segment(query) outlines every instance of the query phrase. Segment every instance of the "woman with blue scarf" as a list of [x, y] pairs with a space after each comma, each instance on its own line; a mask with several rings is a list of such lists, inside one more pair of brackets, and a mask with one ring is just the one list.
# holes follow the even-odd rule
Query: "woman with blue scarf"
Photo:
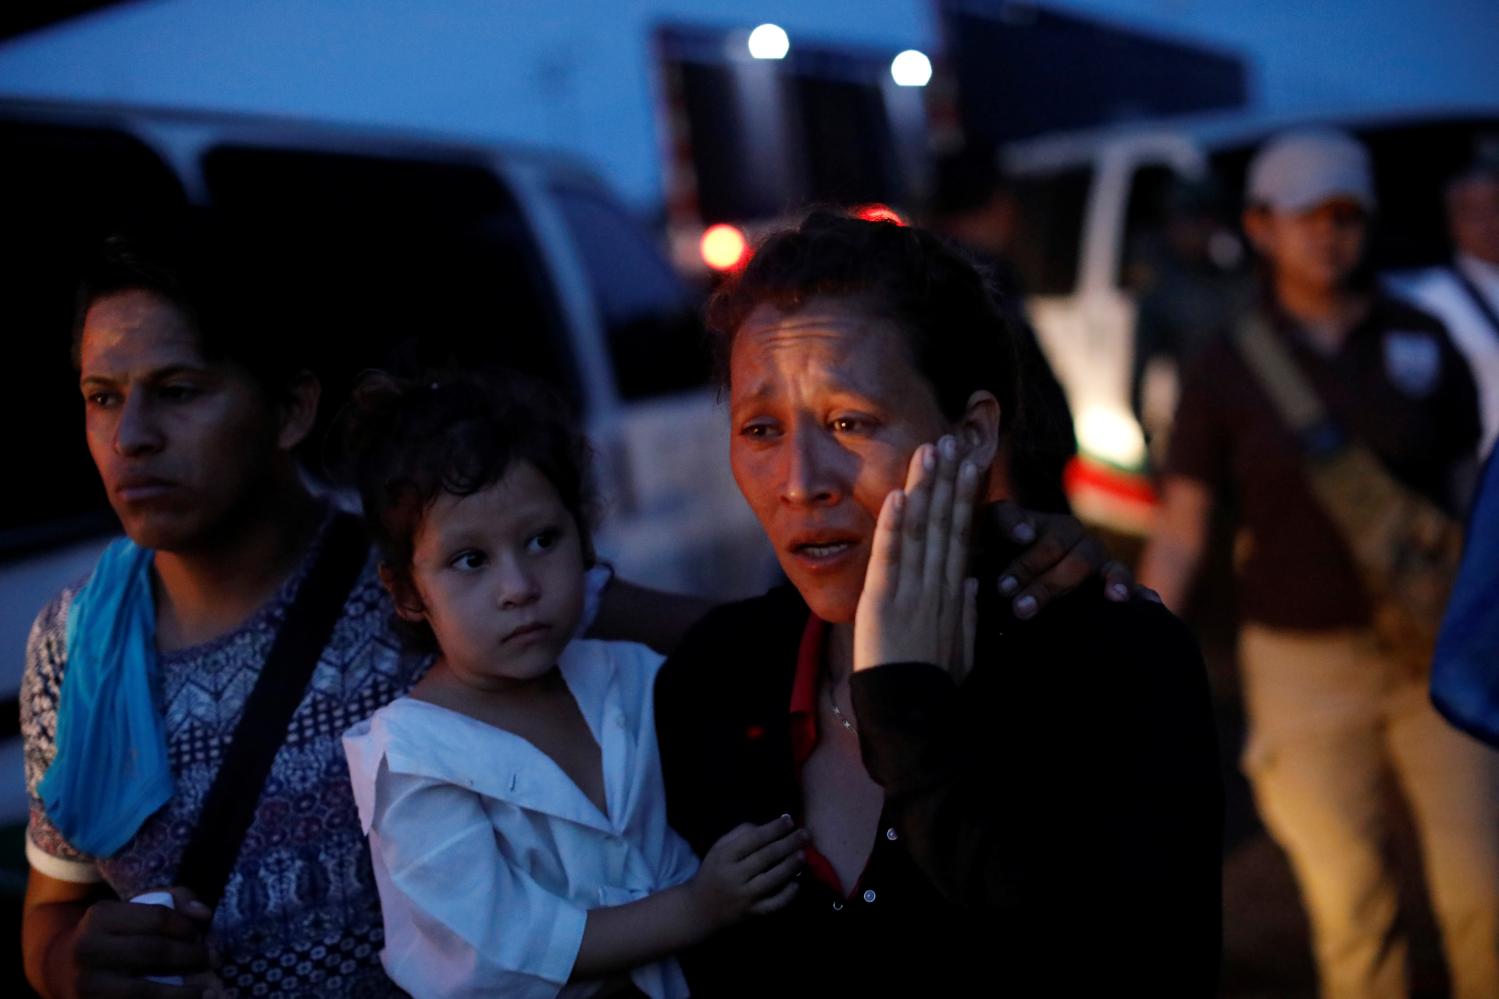
[[[32, 870], [24, 913], [23, 946], [28, 979], [46, 996], [167, 990], [174, 981], [211, 991], [392, 994], [379, 965], [380, 917], [343, 768], [331, 769], [342, 730], [405, 687], [419, 666], [382, 641], [386, 612], [371, 570], [355, 581], [295, 715], [253, 806], [254, 816], [213, 911], [180, 885], [179, 865], [268, 652], [327, 536], [332, 515], [304, 489], [292, 452], [312, 428], [320, 389], [250, 275], [250, 249], [199, 233], [173, 266], [123, 243], [111, 244], [87, 281], [74, 337], [89, 450], [126, 536], [106, 549], [86, 583], [65, 589], [42, 611], [32, 632], [22, 696], [27, 778], [33, 800], [26, 847]], [[209, 935], [223, 962], [210, 972]], [[150, 894], [155, 906], [124, 901]]]

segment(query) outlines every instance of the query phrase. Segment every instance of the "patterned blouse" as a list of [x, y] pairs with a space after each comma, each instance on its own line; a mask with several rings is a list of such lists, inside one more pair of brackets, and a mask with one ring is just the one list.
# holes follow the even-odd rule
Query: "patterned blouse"
[[[402, 650], [388, 626], [391, 610], [371, 558], [354, 587], [273, 764], [250, 827], [212, 923], [212, 938], [222, 962], [217, 974], [232, 996], [316, 995], [374, 997], [399, 994], [380, 967], [383, 927], [367, 843], [360, 830], [340, 738], [345, 730], [409, 688], [428, 660]], [[47, 819], [36, 790], [53, 757], [57, 707], [66, 666], [65, 622], [77, 586], [66, 588], [39, 613], [30, 635], [21, 697], [26, 779], [31, 800], [27, 852], [31, 866], [47, 876], [75, 882], [105, 881], [121, 899], [173, 884], [180, 857], [280, 623], [315, 553], [314, 549], [277, 595], [236, 630], [204, 644], [160, 655], [161, 691], [175, 794], [116, 855], [90, 858], [69, 844]]]

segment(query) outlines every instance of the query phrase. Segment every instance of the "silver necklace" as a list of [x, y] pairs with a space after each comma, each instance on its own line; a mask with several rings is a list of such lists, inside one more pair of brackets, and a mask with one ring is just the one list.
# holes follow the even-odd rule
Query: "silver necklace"
[[857, 728], [841, 711], [836, 702], [832, 684], [829, 684], [827, 688], [829, 703], [838, 722], [850, 733], [857, 734]]

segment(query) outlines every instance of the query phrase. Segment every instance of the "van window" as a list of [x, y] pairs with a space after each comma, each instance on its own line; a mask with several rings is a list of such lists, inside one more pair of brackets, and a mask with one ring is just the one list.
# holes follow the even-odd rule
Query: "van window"
[[671, 25], [657, 31], [662, 53], [662, 78], [678, 141], [672, 155], [691, 176], [692, 202], [703, 223], [780, 217], [807, 203], [850, 204], [864, 202], [904, 203], [910, 199], [914, 181], [901, 150], [925, 145], [924, 117], [910, 115], [889, 102], [889, 55], [800, 40], [785, 60], [773, 65], [726, 55], [724, 32]]
[[693, 297], [638, 225], [617, 206], [594, 192], [560, 185], [552, 190], [585, 266], [594, 302], [604, 326], [620, 398], [633, 399], [699, 387], [708, 381], [706, 341]]
[[275, 248], [272, 270], [279, 287], [266, 290], [286, 305], [287, 321], [300, 331], [325, 384], [319, 432], [344, 403], [357, 373], [372, 366], [413, 374], [425, 368], [503, 366], [537, 375], [560, 388], [576, 408], [580, 402], [579, 382], [552, 285], [539, 252], [509, 192], [491, 171], [479, 164], [220, 145], [203, 156], [204, 177], [215, 210], [238, 225], [248, 225]]
[[786, 202], [800, 200], [800, 178], [783, 127], [794, 106], [791, 91], [774, 78], [758, 72], [750, 77], [755, 104], [743, 111], [745, 83], [735, 66], [695, 60], [670, 63], [680, 72], [682, 111], [687, 120], [698, 209], [705, 223], [737, 219], [772, 216], [784, 209]]
[[1092, 169], [1079, 168], [1037, 177], [1017, 176], [1014, 188], [1020, 211], [1020, 225], [1012, 255], [1028, 295], [1063, 296], [1073, 293], [1077, 282], [1084, 216], [1092, 177]]
[[851, 204], [870, 202], [902, 203], [908, 200], [909, 190], [896, 153], [898, 143], [879, 83], [804, 73], [793, 76], [799, 112], [806, 186], [803, 201]]
[[0, 559], [15, 557], [116, 527], [86, 449], [77, 377], [69, 353], [80, 262], [109, 234], [168, 218], [184, 210], [185, 197], [173, 174], [148, 147], [124, 133], [102, 128], [83, 128], [0, 121], [0, 162], [4, 163], [6, 183], [0, 186], [0, 289], [6, 309], [6, 367], [17, 384], [0, 395], [0, 424], [11, 429], [7, 445], [7, 488], [0, 490]]

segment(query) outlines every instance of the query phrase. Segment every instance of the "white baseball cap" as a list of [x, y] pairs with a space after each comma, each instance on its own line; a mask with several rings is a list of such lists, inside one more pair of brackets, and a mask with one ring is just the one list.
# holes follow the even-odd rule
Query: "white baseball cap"
[[1292, 131], [1274, 137], [1257, 152], [1249, 166], [1246, 198], [1249, 203], [1264, 205], [1281, 212], [1300, 212], [1309, 210], [1326, 201], [1341, 197], [1355, 201], [1366, 211], [1372, 212], [1375, 206], [1374, 188], [1368, 154], [1363, 145], [1351, 136], [1338, 130], [1318, 128]]

